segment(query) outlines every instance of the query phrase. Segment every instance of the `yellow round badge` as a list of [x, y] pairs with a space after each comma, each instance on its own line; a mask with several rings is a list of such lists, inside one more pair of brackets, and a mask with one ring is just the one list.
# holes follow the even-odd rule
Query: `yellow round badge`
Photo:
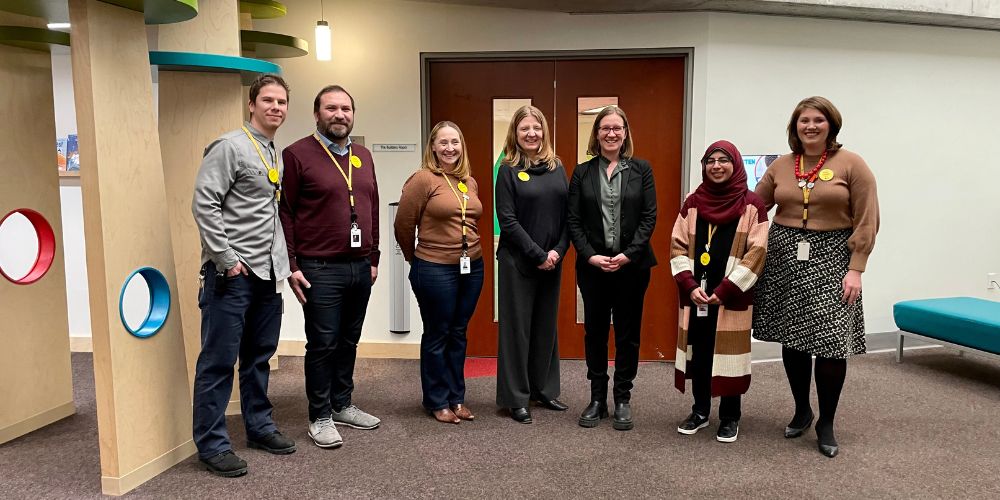
[[360, 158], [354, 155], [352, 155], [349, 160], [351, 165], [355, 168], [361, 168], [362, 166], [362, 162]]
[[701, 254], [700, 259], [700, 263], [704, 266], [708, 265], [710, 262], [711, 258], [709, 254], [710, 253], [705, 252]]
[[276, 184], [279, 182], [279, 174], [278, 170], [274, 168], [270, 168], [269, 170], [268, 168], [268, 178], [271, 183]]
[[525, 181], [525, 182], [529, 181], [530, 177], [528, 173], [527, 173], [523, 171], [518, 173], [518, 177], [521, 181]]
[[819, 172], [819, 178], [824, 181], [829, 181], [833, 179], [834, 177], [834, 172], [830, 169], [824, 169]]
[[468, 188], [466, 184], [460, 181], [457, 185], [458, 190], [463, 193], [467, 193], [468, 192]]

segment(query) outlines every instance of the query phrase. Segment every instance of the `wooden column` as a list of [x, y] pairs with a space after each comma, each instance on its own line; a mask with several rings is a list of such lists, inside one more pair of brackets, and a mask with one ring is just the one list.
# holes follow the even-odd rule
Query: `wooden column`
[[[178, 279], [178, 292], [185, 340], [189, 379], [193, 384], [195, 367], [201, 344], [201, 323], [198, 302], [198, 277], [201, 253], [199, 234], [191, 209], [194, 182], [202, 159], [204, 148], [222, 134], [241, 125], [246, 104], [242, 97], [241, 76], [236, 73], [161, 71], [159, 75], [159, 128], [174, 258]], [[158, 50], [165, 51], [205, 53], [240, 56], [238, 3], [230, 0], [202, 0], [199, 4], [199, 15], [192, 20], [158, 27]], [[238, 382], [234, 387], [227, 414], [240, 414]]]
[[[70, 0], [73, 75], [82, 164], [86, 170], [82, 182], [92, 326], [103, 492], [119, 496], [195, 453], [191, 430], [191, 402], [177, 294], [177, 287], [158, 130], [154, 109], [144, 14], [94, 0]], [[164, 327], [155, 335], [144, 340], [132, 336], [124, 329], [118, 311], [120, 291], [131, 271], [146, 265], [157, 269], [166, 277], [171, 289], [171, 309]]]
[[[31, 284], [19, 285], [0, 277], [0, 350], [4, 353], [0, 366], [0, 445], [74, 413], [68, 327], [67, 304], [58, 173], [56, 168], [55, 129], [51, 60], [49, 52], [0, 45], [0, 107], [5, 118], [0, 123], [0, 179], [0, 218], [15, 209], [30, 209], [40, 213], [47, 221], [55, 235], [55, 258], [45, 276]], [[0, 25], [36, 27], [45, 27], [45, 20], [0, 12]]]

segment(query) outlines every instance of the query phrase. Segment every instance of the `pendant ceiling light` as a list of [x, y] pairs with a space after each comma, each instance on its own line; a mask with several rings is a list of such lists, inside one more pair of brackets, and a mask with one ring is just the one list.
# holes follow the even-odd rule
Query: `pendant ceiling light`
[[321, 10], [321, 19], [316, 23], [315, 32], [315, 38], [316, 58], [320, 61], [331, 61], [331, 30], [328, 23], [324, 20], [323, 11], [323, 0], [320, 0]]

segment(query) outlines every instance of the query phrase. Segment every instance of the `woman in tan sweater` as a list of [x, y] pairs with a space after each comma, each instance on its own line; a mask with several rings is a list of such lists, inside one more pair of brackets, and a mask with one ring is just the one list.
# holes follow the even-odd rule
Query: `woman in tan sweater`
[[408, 179], [403, 187], [394, 224], [396, 239], [405, 258], [411, 264], [409, 278], [420, 309], [424, 330], [421, 339], [421, 379], [423, 394], [423, 405], [438, 421], [457, 424], [464, 420], [474, 420], [474, 415], [465, 404], [464, 364], [466, 355], [466, 330], [477, 303], [483, 283], [483, 263], [477, 222], [484, 211], [478, 195], [478, 185], [472, 177], [464, 139], [458, 126], [451, 122], [444, 121], [437, 124], [432, 130], [425, 148], [421, 168]]
[[755, 190], [769, 208], [778, 205], [770, 232], [765, 270], [758, 287], [753, 325], [755, 339], [782, 343], [782, 358], [796, 407], [794, 416], [785, 430], [785, 438], [798, 438], [811, 424], [814, 416], [809, 401], [812, 373], [812, 356], [816, 356], [815, 375], [819, 405], [819, 417], [816, 423], [819, 452], [832, 458], [840, 451], [833, 430], [834, 418], [846, 375], [846, 357], [866, 352], [863, 310], [861, 299], [862, 276], [880, 224], [875, 178], [861, 156], [844, 149], [836, 140], [842, 124], [841, 115], [831, 102], [822, 97], [811, 97], [801, 101], [793, 111], [787, 130], [792, 153], [780, 157], [769, 167]]

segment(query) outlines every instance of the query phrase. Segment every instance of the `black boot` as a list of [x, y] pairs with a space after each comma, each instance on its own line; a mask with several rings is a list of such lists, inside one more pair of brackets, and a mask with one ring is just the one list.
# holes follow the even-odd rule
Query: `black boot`
[[578, 422], [581, 427], [591, 428], [596, 427], [601, 419], [608, 418], [609, 414], [606, 401], [596, 400], [591, 402], [589, 406], [584, 410], [580, 417]]
[[616, 403], [614, 414], [613, 428], [617, 430], [631, 430], [633, 427], [633, 422], [631, 410], [629, 402]]

